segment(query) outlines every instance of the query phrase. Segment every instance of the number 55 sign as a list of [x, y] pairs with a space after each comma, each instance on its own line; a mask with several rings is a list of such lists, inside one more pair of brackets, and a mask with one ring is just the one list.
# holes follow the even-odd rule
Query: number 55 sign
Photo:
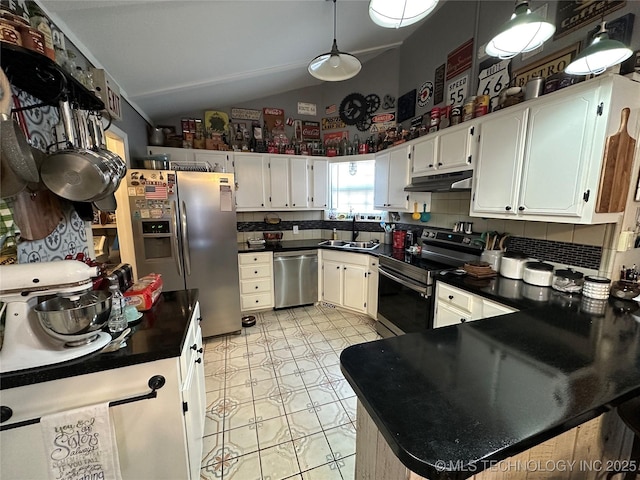
[[467, 96], [468, 82], [468, 75], [463, 75], [465, 76], [460, 77], [447, 85], [447, 104], [452, 105], [462, 105], [464, 100]]
[[480, 71], [479, 76], [479, 83], [477, 95], [490, 95], [491, 112], [495, 106], [497, 106], [499, 98], [499, 94], [503, 89], [507, 87], [510, 81], [510, 75], [509, 70], [510, 60], [508, 59], [495, 63]]

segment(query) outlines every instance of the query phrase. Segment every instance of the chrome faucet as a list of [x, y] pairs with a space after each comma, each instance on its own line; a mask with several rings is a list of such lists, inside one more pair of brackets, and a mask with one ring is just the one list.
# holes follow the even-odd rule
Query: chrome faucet
[[353, 214], [352, 225], [352, 237], [351, 241], [353, 242], [356, 241], [357, 237], [358, 237], [359, 233], [360, 232], [356, 231], [356, 222], [357, 214]]

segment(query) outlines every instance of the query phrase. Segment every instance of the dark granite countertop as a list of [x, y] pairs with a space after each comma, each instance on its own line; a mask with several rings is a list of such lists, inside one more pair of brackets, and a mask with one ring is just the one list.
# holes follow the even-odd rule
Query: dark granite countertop
[[189, 323], [198, 299], [198, 290], [163, 292], [153, 307], [144, 313], [141, 321], [130, 324], [133, 332], [126, 341], [127, 345], [119, 350], [111, 353], [95, 353], [67, 362], [8, 373], [0, 374], [0, 389], [6, 389], [86, 374], [174, 357], [179, 357], [183, 348]]
[[525, 450], [595, 417], [626, 400], [640, 394], [640, 306], [634, 302], [610, 299], [596, 305], [580, 296], [553, 298], [550, 291], [548, 301], [535, 301], [524, 296], [523, 285], [515, 286], [501, 277], [480, 283], [471, 278], [446, 275], [440, 280], [519, 309], [517, 313], [351, 346], [341, 354], [342, 371], [393, 451], [407, 468], [432, 480], [466, 478], [489, 466], [489, 461], [498, 461]]

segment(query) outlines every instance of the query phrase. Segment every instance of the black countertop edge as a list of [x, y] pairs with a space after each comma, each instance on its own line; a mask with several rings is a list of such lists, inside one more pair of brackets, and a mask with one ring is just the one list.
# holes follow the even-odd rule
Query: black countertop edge
[[[572, 305], [568, 307], [548, 302], [514, 301], [510, 305], [520, 308], [519, 312], [418, 333], [384, 339], [348, 347], [340, 356], [341, 370], [394, 453], [407, 468], [431, 480], [460, 480], [465, 479], [499, 461], [526, 450], [590, 420], [640, 394], [640, 307], [634, 302], [608, 299], [604, 314], [590, 314]], [[459, 279], [449, 278], [444, 282], [481, 294]], [[507, 303], [498, 295], [484, 295], [500, 303]], [[440, 460], [453, 467], [443, 469]]]
[[271, 251], [274, 252], [288, 252], [300, 250], [313, 250], [318, 249], [329, 250], [348, 253], [362, 253], [377, 257], [381, 255], [390, 255], [394, 251], [391, 244], [381, 244], [375, 249], [371, 250], [351, 247], [347, 248], [334, 247], [323, 245], [319, 245], [319, 243], [328, 239], [307, 239], [303, 240], [294, 240], [282, 241], [275, 245], [271, 244], [267, 245], [263, 248], [251, 248], [245, 243], [238, 243], [238, 253], [247, 253]]
[[119, 368], [171, 358], [179, 357], [185, 344], [188, 328], [198, 297], [198, 289], [180, 291], [163, 292], [152, 308], [144, 313], [141, 321], [131, 323], [132, 333], [126, 340], [127, 345], [118, 351], [107, 353], [97, 352], [65, 362], [0, 374], [0, 390], [18, 387]]

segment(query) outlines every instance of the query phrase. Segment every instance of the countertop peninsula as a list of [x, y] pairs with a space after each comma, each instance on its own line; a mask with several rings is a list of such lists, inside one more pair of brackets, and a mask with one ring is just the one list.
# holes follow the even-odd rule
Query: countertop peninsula
[[499, 461], [528, 449], [596, 417], [623, 402], [640, 394], [640, 308], [636, 302], [605, 300], [605, 308], [597, 313], [587, 313], [579, 301], [559, 303], [533, 301], [523, 297], [509, 298], [499, 295], [500, 278], [478, 284], [472, 279], [448, 275], [438, 279], [520, 310], [515, 313], [348, 347], [341, 355], [342, 371], [393, 452], [407, 468], [431, 480], [466, 478], [488, 467], [492, 461]]

